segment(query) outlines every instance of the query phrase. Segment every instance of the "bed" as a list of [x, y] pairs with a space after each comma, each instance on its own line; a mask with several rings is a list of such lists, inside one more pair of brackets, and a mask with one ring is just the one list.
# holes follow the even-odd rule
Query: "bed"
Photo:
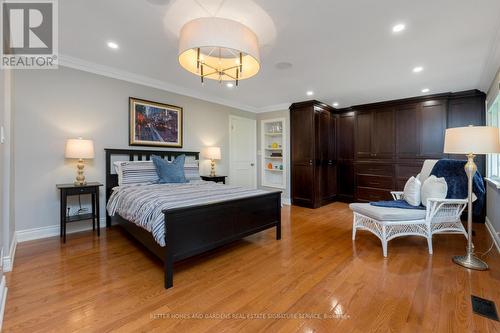
[[[138, 221], [131, 221], [117, 213], [119, 210], [116, 206], [114, 215], [106, 214], [106, 226], [109, 227], [113, 224], [118, 224], [133, 237], [164, 262], [164, 285], [166, 289], [173, 287], [173, 263], [200, 254], [270, 228], [276, 228], [276, 240], [281, 239], [281, 191], [270, 192], [264, 191], [258, 192], [238, 193], [223, 195], [222, 184], [199, 184], [200, 189], [220, 194], [217, 199], [215, 194], [213, 199], [206, 203], [202, 200], [194, 200], [188, 205], [167, 205], [161, 211], [161, 221], [163, 233], [157, 231], [153, 233], [138, 225]], [[118, 182], [118, 175], [113, 172], [113, 161], [124, 157], [131, 161], [138, 161], [149, 160], [153, 154], [165, 158], [172, 159], [183, 154], [199, 161], [199, 152], [165, 151], [118, 149], [105, 149], [106, 159], [106, 205], [112, 198], [113, 191], [119, 191]], [[127, 205], [143, 195], [134, 194], [130, 188], [122, 194], [122, 198], [129, 201], [121, 204]], [[157, 184], [150, 187], [138, 186], [136, 191], [161, 191]], [[133, 211], [123, 211], [128, 218], [134, 216]], [[186, 188], [186, 184], [178, 187], [179, 191]], [[175, 185], [168, 188], [176, 191]], [[157, 237], [164, 237], [163, 242]]]

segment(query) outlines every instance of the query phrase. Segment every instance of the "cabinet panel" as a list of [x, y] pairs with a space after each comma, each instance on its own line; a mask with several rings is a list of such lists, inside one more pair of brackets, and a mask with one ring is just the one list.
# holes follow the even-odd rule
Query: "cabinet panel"
[[390, 190], [378, 189], [368, 188], [362, 187], [358, 187], [357, 190], [357, 200], [364, 201], [378, 201], [391, 200], [392, 198], [392, 194], [391, 196]]
[[356, 156], [359, 158], [367, 158], [371, 157], [372, 151], [371, 143], [372, 131], [372, 112], [357, 112], [355, 119], [355, 138]]
[[393, 187], [393, 179], [392, 177], [382, 176], [362, 175], [358, 175], [357, 178], [357, 185], [363, 187], [379, 188], [384, 189], [392, 189]]
[[337, 144], [338, 158], [341, 160], [352, 160], [354, 157], [354, 112], [349, 113], [340, 115], [337, 121]]
[[393, 158], [395, 149], [394, 117], [394, 110], [390, 109], [377, 110], [373, 112], [372, 140], [372, 157], [386, 159]]
[[426, 101], [421, 104], [420, 113], [420, 153], [419, 157], [424, 158], [439, 158], [443, 156], [444, 140], [444, 136], [447, 123], [446, 124], [447, 101]]
[[419, 143], [420, 141], [419, 120], [418, 118], [419, 108], [418, 104], [399, 106], [396, 110], [396, 153], [399, 158], [416, 158], [419, 154], [420, 147]]
[[353, 164], [349, 162], [339, 162], [338, 167], [338, 195], [342, 196], [349, 199], [353, 198], [355, 189], [354, 168]]
[[292, 171], [292, 203], [295, 204], [304, 206], [313, 207], [314, 205], [314, 199], [313, 166], [308, 164], [294, 164]]

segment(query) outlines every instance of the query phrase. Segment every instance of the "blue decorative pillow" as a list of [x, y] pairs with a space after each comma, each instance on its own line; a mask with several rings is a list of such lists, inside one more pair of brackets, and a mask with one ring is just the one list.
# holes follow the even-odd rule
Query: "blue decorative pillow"
[[159, 179], [158, 183], [162, 184], [167, 183], [185, 183], [187, 182], [184, 171], [185, 155], [181, 155], [175, 158], [174, 161], [170, 162], [158, 156], [153, 155], [151, 158], [155, 166]]

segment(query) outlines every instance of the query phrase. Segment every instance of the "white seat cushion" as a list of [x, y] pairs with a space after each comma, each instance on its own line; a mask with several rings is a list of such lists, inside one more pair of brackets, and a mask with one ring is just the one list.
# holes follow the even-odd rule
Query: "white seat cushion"
[[426, 210], [420, 209], [412, 209], [392, 208], [373, 206], [368, 203], [351, 203], [349, 206], [352, 211], [356, 212], [379, 221], [408, 221], [425, 219], [426, 215]]

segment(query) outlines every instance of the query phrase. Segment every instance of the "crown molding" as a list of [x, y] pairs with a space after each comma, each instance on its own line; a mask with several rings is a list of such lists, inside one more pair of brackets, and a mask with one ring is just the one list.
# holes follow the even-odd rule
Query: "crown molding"
[[59, 65], [103, 76], [154, 88], [182, 95], [187, 96], [214, 103], [254, 113], [260, 113], [260, 108], [238, 103], [225, 99], [213, 96], [194, 90], [166, 82], [112, 67], [102, 65], [66, 55], [60, 53], [59, 58]]
[[290, 106], [293, 103], [280, 103], [282, 104], [278, 104], [262, 107], [257, 109], [256, 113], [265, 113], [269, 112], [278, 111], [288, 110]]
[[481, 74], [479, 79], [478, 86], [482, 90], [488, 92], [491, 84], [494, 79], [497, 72], [500, 68], [500, 20], [496, 32], [492, 39], [489, 50], [484, 62]]

